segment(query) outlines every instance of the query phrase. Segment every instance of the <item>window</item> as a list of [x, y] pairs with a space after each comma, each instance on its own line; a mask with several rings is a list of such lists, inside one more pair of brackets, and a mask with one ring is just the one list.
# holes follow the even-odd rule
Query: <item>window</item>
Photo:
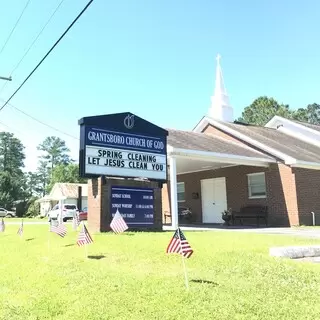
[[266, 198], [266, 190], [265, 173], [261, 172], [259, 173], [248, 174], [248, 190], [249, 198], [253, 199], [254, 198]]
[[76, 208], [77, 210], [76, 205], [70, 204], [72, 205], [68, 204], [65, 204], [64, 207], [65, 209], [70, 210], [76, 210]]
[[185, 200], [185, 186], [184, 182], [178, 182], [177, 185], [177, 198], [178, 202], [184, 202]]

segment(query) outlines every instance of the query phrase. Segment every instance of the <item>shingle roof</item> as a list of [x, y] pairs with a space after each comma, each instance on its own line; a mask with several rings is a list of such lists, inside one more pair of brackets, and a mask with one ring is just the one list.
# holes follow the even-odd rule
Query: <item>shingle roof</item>
[[171, 129], [167, 129], [169, 133], [168, 140], [168, 145], [177, 148], [192, 150], [204, 151], [241, 156], [259, 158], [269, 160], [274, 160], [270, 157], [249, 147], [240, 145], [236, 143], [226, 139], [208, 134], [191, 132], [192, 131], [184, 131]]
[[310, 144], [304, 142], [291, 136], [285, 134], [277, 130], [272, 128], [262, 127], [251, 125], [244, 125], [229, 123], [224, 123], [222, 124], [241, 133], [267, 146], [285, 154], [294, 158], [301, 161], [316, 162], [320, 162], [320, 148]]
[[82, 196], [87, 196], [87, 184], [73, 183], [56, 183], [56, 185], [55, 185], [60, 191], [62, 196], [69, 198], [77, 198], [78, 196], [78, 186], [81, 186], [82, 188]]
[[318, 125], [308, 123], [299, 121], [291, 120], [289, 120], [295, 122], [299, 124], [314, 130], [316, 131], [320, 131], [320, 126]]

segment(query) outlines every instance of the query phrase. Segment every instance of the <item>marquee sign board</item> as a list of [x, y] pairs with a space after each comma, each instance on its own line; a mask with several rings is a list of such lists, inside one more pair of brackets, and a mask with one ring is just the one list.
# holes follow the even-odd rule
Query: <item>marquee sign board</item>
[[111, 195], [110, 206], [111, 218], [113, 218], [117, 210], [119, 211], [122, 216], [129, 227], [148, 227], [154, 225], [154, 190], [150, 188], [132, 187], [122, 186], [111, 186]]
[[135, 178], [139, 177], [154, 180], [163, 181], [167, 180], [167, 131], [131, 113], [119, 113], [114, 114], [82, 118], [79, 122], [80, 126], [80, 176], [85, 177], [109, 176], [120, 177]]

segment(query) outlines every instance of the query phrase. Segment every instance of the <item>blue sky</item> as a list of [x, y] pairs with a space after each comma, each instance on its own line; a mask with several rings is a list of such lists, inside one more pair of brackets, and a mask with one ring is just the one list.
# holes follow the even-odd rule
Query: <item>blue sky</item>
[[[84, 116], [129, 111], [163, 127], [191, 130], [208, 110], [214, 86], [215, 66], [215, 56], [220, 52], [225, 84], [237, 118], [245, 106], [261, 95], [272, 96], [280, 102], [288, 103], [292, 108], [304, 107], [309, 103], [320, 102], [319, 80], [320, 64], [318, 23], [320, 8], [320, 2], [316, 0], [301, 1], [251, 0], [236, 1], [190, 0], [161, 1], [149, 0], [129, 0], [115, 1], [95, 0], [92, 5], [12, 101], [12, 104], [43, 121], [75, 136], [79, 135], [77, 120]], [[32, 0], [8, 44], [0, 56], [0, 75], [8, 75], [21, 57], [61, 0]], [[83, 0], [65, 0], [57, 13], [15, 73], [12, 80], [0, 94], [0, 99], [7, 99], [43, 56], [87, 2]], [[27, 168], [35, 169], [37, 156], [36, 145], [48, 135], [57, 135], [64, 139], [72, 150], [72, 156], [77, 157], [78, 141], [58, 133], [28, 118], [10, 107], [6, 107], [0, 114], [0, 122], [8, 127], [0, 125], [0, 129], [13, 131], [27, 146]], [[0, 48], [4, 42], [27, 0], [16, 0], [0, 3]]]

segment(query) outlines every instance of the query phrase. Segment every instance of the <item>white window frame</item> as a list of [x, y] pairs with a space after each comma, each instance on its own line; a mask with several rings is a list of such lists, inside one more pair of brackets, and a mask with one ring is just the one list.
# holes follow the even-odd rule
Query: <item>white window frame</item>
[[184, 192], [183, 190], [184, 195], [184, 199], [183, 200], [177, 200], [178, 202], [179, 203], [185, 202], [185, 182], [177, 182], [177, 199], [178, 199], [178, 185], [183, 185], [184, 187]]
[[[265, 172], [256, 172], [258, 173], [253, 173], [247, 174], [248, 192], [248, 198], [251, 199], [263, 199], [267, 197], [267, 189], [266, 185]], [[257, 176], [260, 175], [260, 176], [264, 175], [265, 183], [265, 195], [256, 195], [256, 196], [251, 194], [250, 177], [253, 176]]]

